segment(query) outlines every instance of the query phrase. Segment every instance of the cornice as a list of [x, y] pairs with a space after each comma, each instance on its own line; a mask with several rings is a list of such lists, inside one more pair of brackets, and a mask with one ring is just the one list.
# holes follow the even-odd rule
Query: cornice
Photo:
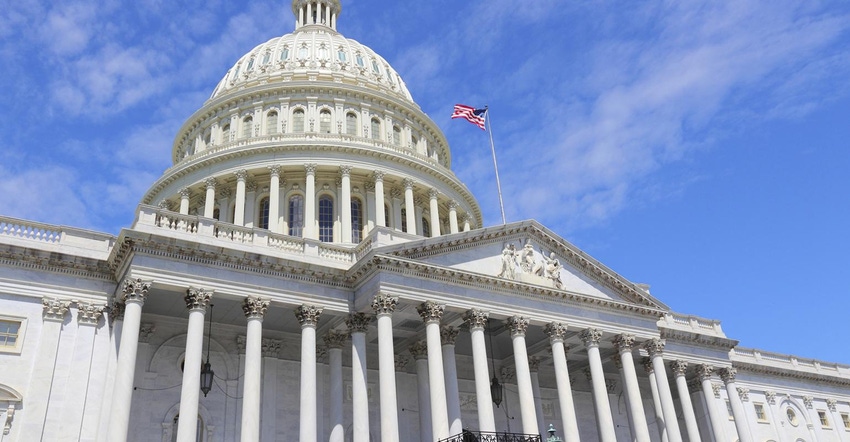
[[803, 381], [813, 382], [844, 387], [850, 387], [850, 379], [825, 374], [821, 374], [780, 368], [776, 367], [739, 361], [732, 361], [732, 366], [742, 372], [746, 372], [764, 375], [773, 376]]
[[554, 250], [576, 269], [628, 300], [652, 309], [669, 310], [667, 306], [638, 290], [632, 283], [595, 260], [567, 241], [550, 232], [537, 222], [532, 220], [484, 229], [479, 229], [463, 236], [453, 235], [439, 237], [442, 241], [427, 240], [411, 244], [405, 244], [390, 253], [397, 256], [416, 258], [439, 255], [482, 245], [532, 237]]
[[352, 287], [377, 272], [384, 271], [455, 285], [459, 285], [476, 288], [483, 291], [498, 292], [508, 295], [547, 300], [558, 300], [576, 305], [623, 313], [637, 314], [657, 319], [664, 315], [664, 310], [602, 298], [593, 297], [572, 292], [523, 283], [517, 281], [444, 267], [388, 255], [377, 254], [360, 263], [347, 274], [346, 281]]
[[99, 260], [66, 254], [36, 250], [12, 245], [0, 245], [0, 265], [43, 272], [59, 273], [71, 276], [108, 281], [114, 281], [113, 273], [107, 262]]
[[660, 337], [665, 340], [697, 345], [701, 347], [709, 347], [727, 351], [733, 349], [740, 341], [727, 338], [680, 330], [666, 328], [660, 327]]

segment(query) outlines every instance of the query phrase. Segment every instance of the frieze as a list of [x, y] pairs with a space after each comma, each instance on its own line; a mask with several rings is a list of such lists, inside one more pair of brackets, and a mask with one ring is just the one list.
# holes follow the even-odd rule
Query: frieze
[[114, 272], [108, 261], [103, 261], [58, 253], [44, 252], [17, 246], [7, 245], [0, 245], [0, 265], [40, 271], [58, 273], [84, 278], [109, 281], [114, 281]]

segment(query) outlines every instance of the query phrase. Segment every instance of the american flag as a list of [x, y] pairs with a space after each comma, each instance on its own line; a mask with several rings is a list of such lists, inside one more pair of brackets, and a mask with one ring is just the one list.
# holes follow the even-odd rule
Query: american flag
[[486, 130], [485, 125], [485, 117], [487, 109], [478, 109], [462, 104], [456, 104], [451, 118], [453, 119], [460, 118], [464, 119], [476, 125], [483, 130]]

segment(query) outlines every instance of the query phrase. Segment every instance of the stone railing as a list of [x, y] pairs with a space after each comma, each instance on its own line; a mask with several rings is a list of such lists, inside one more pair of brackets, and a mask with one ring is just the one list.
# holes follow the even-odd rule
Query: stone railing
[[486, 442], [542, 442], [543, 440], [540, 435], [532, 435], [512, 433], [495, 433], [464, 430], [463, 433], [444, 439], [440, 440], [440, 442], [467, 442], [471, 441]]
[[195, 215], [185, 215], [148, 205], [140, 205], [134, 227], [138, 231], [168, 235], [175, 235], [196, 241], [211, 243], [226, 243], [234, 245], [249, 245], [256, 248], [259, 254], [265, 248], [268, 254], [283, 252], [342, 263], [353, 263], [357, 258], [354, 247], [336, 244], [329, 244], [314, 240], [274, 233], [265, 229], [245, 227]]
[[660, 326], [677, 329], [691, 331], [696, 333], [713, 335], [725, 337], [720, 325], [721, 321], [698, 317], [693, 315], [683, 315], [675, 313], [667, 313], [659, 322]]
[[776, 353], [772, 352], [749, 348], [735, 347], [731, 353], [733, 361], [745, 362], [749, 362], [754, 364], [765, 365], [792, 370], [846, 377], [850, 376], [850, 366], [807, 358], [800, 358], [796, 356]]
[[100, 258], [107, 256], [115, 240], [113, 235], [81, 229], [47, 224], [7, 217], [0, 216], [0, 242], [60, 252], [60, 248], [75, 248], [74, 253], [87, 257]]

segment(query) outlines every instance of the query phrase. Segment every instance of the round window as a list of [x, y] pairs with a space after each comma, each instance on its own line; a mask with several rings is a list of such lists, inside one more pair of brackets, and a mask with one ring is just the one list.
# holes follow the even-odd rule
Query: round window
[[788, 407], [786, 411], [788, 422], [793, 426], [798, 426], [798, 421], [797, 416], [795, 412], [792, 408]]

